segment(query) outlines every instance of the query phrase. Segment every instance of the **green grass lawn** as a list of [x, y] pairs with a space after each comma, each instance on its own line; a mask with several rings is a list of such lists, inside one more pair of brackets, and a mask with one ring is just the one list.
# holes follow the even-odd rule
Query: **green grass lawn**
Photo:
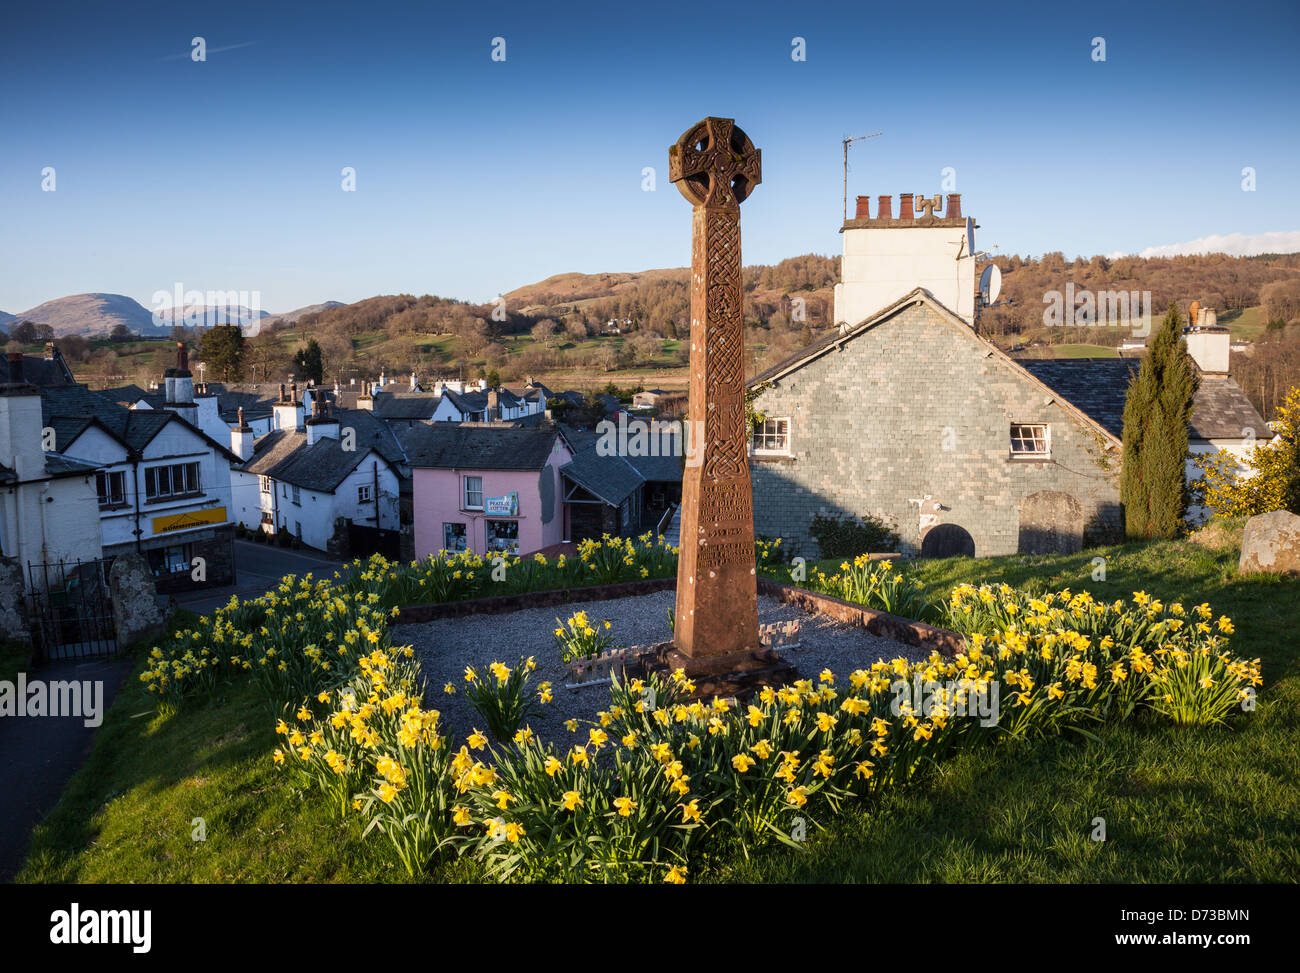
[[1226, 311], [1218, 315], [1218, 323], [1229, 328], [1232, 338], [1254, 341], [1258, 339], [1267, 326], [1262, 306], [1253, 306], [1246, 309]]
[[[1300, 880], [1300, 790], [1294, 783], [1300, 760], [1300, 579], [1237, 578], [1235, 550], [1180, 542], [1105, 548], [1070, 556], [958, 559], [918, 563], [914, 568], [935, 600], [962, 581], [1087, 590], [1109, 601], [1139, 590], [1190, 606], [1206, 601], [1235, 620], [1234, 652], [1263, 659], [1265, 681], [1256, 712], [1224, 728], [1178, 729], [1149, 719], [1102, 727], [1093, 741], [1071, 736], [966, 752], [935, 766], [916, 783], [828, 820], [799, 851], [780, 846], [747, 859], [726, 860], [694, 878], [710, 881], [783, 882], [899, 881], [1188, 882]], [[380, 836], [362, 841], [357, 824], [339, 821], [316, 792], [300, 793], [278, 778], [267, 755], [274, 745], [273, 716], [250, 685], [241, 685], [171, 716], [159, 716], [137, 680], [131, 680], [104, 721], [88, 764], [73, 778], [61, 802], [33, 835], [33, 851], [18, 881], [400, 881], [405, 877]], [[473, 866], [451, 862], [427, 876], [430, 881], [475, 880]], [[194, 817], [206, 818], [207, 842], [190, 840]], [[1107, 840], [1089, 839], [1097, 816], [1106, 820]], [[1097, 556], [1106, 557], [1106, 581], [1091, 580]]]

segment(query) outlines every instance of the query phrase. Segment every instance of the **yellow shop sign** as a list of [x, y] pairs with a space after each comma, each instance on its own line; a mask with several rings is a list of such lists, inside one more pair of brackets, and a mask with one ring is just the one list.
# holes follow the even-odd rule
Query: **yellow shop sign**
[[224, 524], [227, 519], [226, 507], [216, 507], [153, 518], [152, 525], [154, 535], [165, 534], [213, 524]]

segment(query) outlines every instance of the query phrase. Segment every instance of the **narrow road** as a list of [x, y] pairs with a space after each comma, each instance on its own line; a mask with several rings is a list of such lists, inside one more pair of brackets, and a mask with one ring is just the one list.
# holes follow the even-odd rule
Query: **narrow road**
[[[89, 751], [95, 728], [86, 726], [84, 716], [13, 716], [0, 717], [0, 882], [10, 882], [25, 859], [31, 829], [55, 806], [70, 777], [81, 765]], [[102, 719], [132, 668], [132, 659], [63, 660], [26, 672], [29, 693], [34, 682], [88, 682], [102, 685], [102, 708], [97, 716]]]

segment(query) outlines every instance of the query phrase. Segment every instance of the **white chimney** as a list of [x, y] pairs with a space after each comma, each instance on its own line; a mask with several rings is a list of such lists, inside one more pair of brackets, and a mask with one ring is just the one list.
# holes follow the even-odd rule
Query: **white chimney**
[[8, 358], [9, 384], [0, 386], [0, 462], [11, 467], [20, 481], [44, 478], [45, 455], [42, 447], [42, 400], [38, 389], [22, 379], [23, 357], [21, 353], [9, 353]]
[[291, 432], [301, 431], [303, 423], [303, 408], [298, 398], [297, 386], [295, 382], [290, 386], [290, 390], [286, 395], [285, 386], [281, 383], [280, 390], [280, 399], [273, 405], [274, 424], [275, 428]]
[[[1229, 329], [1220, 327], [1215, 324], [1207, 324], [1202, 326], [1188, 328], [1185, 332], [1188, 352], [1202, 372], [1208, 374], [1227, 374], [1229, 370], [1231, 337]], [[1216, 321], [1217, 317], [1211, 309], [1201, 315], [1200, 320]]]
[[419, 385], [416, 372], [413, 371], [410, 375], [410, 391], [414, 392], [418, 390]]
[[323, 438], [339, 439], [340, 425], [339, 421], [327, 414], [327, 406], [318, 400], [313, 398], [313, 415], [306, 423], [307, 446], [313, 446], [318, 441]]
[[967, 237], [967, 220], [962, 216], [960, 194], [927, 197], [901, 193], [898, 217], [893, 215], [893, 196], [879, 196], [875, 217], [870, 214], [870, 197], [858, 196], [856, 214], [844, 223], [841, 281], [834, 289], [834, 322], [852, 327], [921, 286], [955, 314], [973, 325], [976, 289], [975, 264]]
[[253, 431], [245, 420], [244, 411], [241, 406], [238, 410], [238, 425], [231, 430], [231, 449], [242, 461], [246, 461], [253, 456], [255, 436]]

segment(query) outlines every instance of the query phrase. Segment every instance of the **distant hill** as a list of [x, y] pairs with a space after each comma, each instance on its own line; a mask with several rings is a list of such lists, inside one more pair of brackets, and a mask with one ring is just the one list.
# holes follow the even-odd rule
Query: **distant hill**
[[50, 326], [58, 337], [75, 334], [88, 336], [107, 335], [118, 323], [126, 326], [134, 333], [149, 336], [166, 333], [167, 329], [155, 327], [150, 311], [133, 299], [124, 295], [103, 293], [88, 293], [53, 299], [14, 316], [17, 318]]
[[259, 321], [244, 327], [245, 334], [251, 336], [256, 335], [263, 326], [269, 326], [284, 323], [295, 323], [304, 316], [346, 306], [345, 302], [333, 301], [326, 301], [321, 303], [304, 306], [285, 313], [267, 315]]
[[[173, 316], [170, 311], [161, 312], [163, 324], [155, 323], [152, 311], [131, 298], [121, 294], [91, 293], [58, 298], [16, 315], [0, 311], [0, 326], [21, 320], [50, 325], [57, 337], [76, 335], [91, 337], [105, 336], [121, 323], [142, 337], [166, 336], [173, 324]], [[244, 308], [188, 307], [177, 310], [175, 323], [185, 325], [185, 317], [192, 314], [201, 316], [203, 326], [218, 324], [240, 324], [247, 335], [256, 335], [264, 323], [291, 323], [306, 315], [344, 306], [341, 302], [327, 301], [280, 314]]]

